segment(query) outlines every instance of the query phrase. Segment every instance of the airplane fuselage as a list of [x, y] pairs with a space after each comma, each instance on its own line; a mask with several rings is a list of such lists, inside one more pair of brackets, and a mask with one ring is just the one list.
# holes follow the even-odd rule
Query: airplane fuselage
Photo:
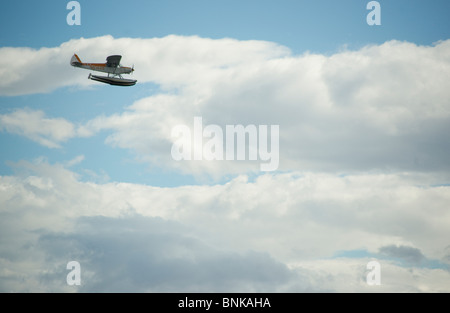
[[96, 63], [88, 63], [72, 62], [71, 65], [75, 67], [82, 68], [95, 71], [101, 72], [118, 75], [121, 74], [130, 74], [133, 70], [132, 68], [128, 67], [107, 67], [106, 64]]
[[70, 64], [75, 67], [82, 68], [95, 71], [102, 72], [115, 75], [128, 74], [132, 73], [135, 69], [128, 67], [123, 67], [119, 65], [113, 66], [108, 66], [108, 63], [85, 63], [81, 62], [81, 61], [76, 54], [72, 57]]

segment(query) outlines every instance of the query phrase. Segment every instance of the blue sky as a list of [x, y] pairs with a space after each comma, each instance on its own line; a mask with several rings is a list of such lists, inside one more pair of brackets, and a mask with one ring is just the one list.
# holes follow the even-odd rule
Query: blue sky
[[186, 2], [174, 0], [164, 1], [131, 1], [125, 5], [120, 1], [99, 2], [80, 1], [82, 8], [82, 27], [71, 27], [66, 24], [66, 3], [59, 1], [10, 1], [4, 4], [1, 16], [1, 28], [14, 31], [3, 31], [1, 35], [1, 46], [51, 47], [73, 38], [101, 36], [108, 33], [116, 37], [161, 37], [169, 34], [192, 35], [214, 38], [229, 37], [244, 40], [250, 39], [274, 41], [287, 46], [297, 53], [307, 50], [318, 52], [334, 51], [342, 45], [358, 45], [370, 43], [379, 43], [392, 39], [413, 41], [419, 44], [429, 44], [448, 36], [449, 23], [447, 16], [450, 5], [447, 1], [437, 0], [430, 3], [414, 0], [380, 1], [382, 8], [382, 27], [366, 27], [367, 2], [354, 0], [332, 1], [328, 0], [308, 1], [282, 0], [278, 2], [267, 0], [228, 1], [224, 2], [199, 0]]
[[[411, 0], [381, 1], [381, 26], [367, 26], [367, 1], [351, 0], [139, 1], [81, 1], [81, 26], [67, 26], [67, 1], [7, 1], [0, 11], [0, 151], [0, 270], [0, 291], [220, 291], [224, 292], [379, 291], [449, 291], [450, 237], [450, 138], [450, 92], [447, 85], [450, 78], [450, 2], [445, 0], [423, 1]], [[273, 172], [260, 172], [260, 161], [175, 161], [171, 155], [171, 129], [181, 123], [193, 129], [194, 117], [201, 116], [205, 125], [279, 125], [279, 169]], [[109, 54], [123, 54], [122, 65], [135, 67], [136, 87], [119, 88], [87, 80], [89, 71], [70, 67], [69, 62], [74, 52], [85, 62], [103, 62]], [[364, 278], [367, 261], [376, 258], [383, 264], [383, 286], [376, 290], [366, 285]], [[64, 284], [65, 265], [72, 260], [80, 261], [85, 275], [78, 290]]]

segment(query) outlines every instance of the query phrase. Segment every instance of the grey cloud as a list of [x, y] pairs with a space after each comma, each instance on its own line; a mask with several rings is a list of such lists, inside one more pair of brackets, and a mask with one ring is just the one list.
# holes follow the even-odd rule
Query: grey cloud
[[444, 252], [443, 261], [449, 264], [450, 264], [450, 245], [448, 246], [444, 249]]
[[[348, 286], [348, 277], [361, 272], [367, 262], [359, 259], [350, 264], [329, 258], [338, 250], [373, 249], [381, 246], [380, 255], [397, 269], [402, 269], [403, 277], [390, 280], [389, 287], [398, 291], [409, 285], [439, 288], [448, 275], [444, 267], [434, 261], [445, 257], [447, 250], [449, 187], [431, 185], [437, 177], [427, 175], [395, 174], [337, 175], [310, 173], [292, 173], [259, 176], [253, 180], [241, 176], [223, 185], [165, 188], [123, 183], [100, 184], [79, 181], [75, 173], [57, 164], [19, 162], [20, 176], [0, 177], [0, 290], [5, 291], [226, 291], [266, 291], [359, 290], [360, 285]], [[82, 265], [82, 286], [76, 290], [66, 285], [66, 264], [74, 259]], [[408, 271], [416, 264], [424, 278], [416, 282]], [[386, 241], [397, 243], [401, 246], [386, 246]], [[428, 258], [419, 263], [424, 254]], [[449, 290], [446, 284], [441, 290]]]
[[189, 231], [182, 225], [157, 218], [150, 218], [136, 215], [132, 217], [119, 218], [95, 217], [80, 219], [76, 233], [62, 233], [42, 234], [39, 240], [39, 246], [46, 252], [48, 264], [59, 264], [60, 270], [55, 272], [49, 270], [42, 278], [50, 282], [61, 276], [65, 278], [64, 265], [71, 260], [79, 261], [83, 271], [92, 274], [82, 281], [81, 292], [211, 292], [275, 291], [287, 284], [297, 276], [283, 264], [278, 262], [265, 253], [251, 252], [241, 253], [221, 251], [220, 247], [212, 247], [189, 235]]
[[379, 249], [379, 253], [387, 257], [401, 260], [409, 264], [418, 265], [425, 261], [426, 259], [425, 257], [419, 249], [412, 247], [400, 245], [401, 246], [392, 245], [384, 246]]

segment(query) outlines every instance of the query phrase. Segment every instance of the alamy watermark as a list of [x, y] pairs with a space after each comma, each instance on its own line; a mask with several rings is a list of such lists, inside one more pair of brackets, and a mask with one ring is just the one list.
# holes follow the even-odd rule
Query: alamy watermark
[[68, 261], [66, 268], [68, 270], [72, 270], [67, 274], [66, 278], [66, 281], [69, 286], [77, 286], [81, 285], [81, 267], [79, 262], [75, 261], [70, 261], [69, 263]]
[[67, 10], [71, 10], [68, 14], [66, 18], [66, 21], [69, 26], [77, 25], [81, 25], [81, 6], [79, 2], [77, 1], [70, 1], [69, 3], [68, 1], [66, 8]]
[[377, 1], [371, 1], [367, 4], [366, 8], [367, 10], [371, 10], [367, 16], [366, 21], [369, 26], [375, 26], [373, 25], [380, 26], [381, 24], [381, 6], [379, 2]]
[[366, 269], [370, 271], [367, 275], [366, 278], [366, 283], [371, 286], [377, 286], [381, 285], [381, 266], [379, 262], [377, 261], [371, 261], [367, 264]]
[[240, 161], [261, 161], [260, 167], [261, 171], [274, 171], [278, 169], [279, 163], [279, 125], [249, 125], [245, 126], [241, 125], [226, 125], [225, 130], [218, 125], [208, 125], [204, 128], [202, 117], [194, 117], [193, 131], [186, 125], [177, 125], [172, 130], [172, 138], [177, 138], [172, 146], [171, 153], [173, 159], [177, 161], [189, 161], [193, 160], [198, 161], [202, 160], [211, 161], [231, 161], [235, 160]]

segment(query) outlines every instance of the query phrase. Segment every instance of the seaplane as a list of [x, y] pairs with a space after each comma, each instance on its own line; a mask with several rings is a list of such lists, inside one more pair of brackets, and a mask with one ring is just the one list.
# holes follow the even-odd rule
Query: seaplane
[[134, 65], [132, 68], [128, 67], [121, 66], [120, 63], [122, 56], [120, 55], [114, 55], [108, 56], [105, 63], [83, 63], [80, 59], [77, 54], [74, 54], [71, 59], [70, 64], [75, 67], [106, 73], [109, 75], [105, 76], [92, 75], [90, 72], [88, 79], [117, 86], [132, 86], [136, 84], [137, 80], [123, 78], [121, 74], [129, 74], [134, 72]]

